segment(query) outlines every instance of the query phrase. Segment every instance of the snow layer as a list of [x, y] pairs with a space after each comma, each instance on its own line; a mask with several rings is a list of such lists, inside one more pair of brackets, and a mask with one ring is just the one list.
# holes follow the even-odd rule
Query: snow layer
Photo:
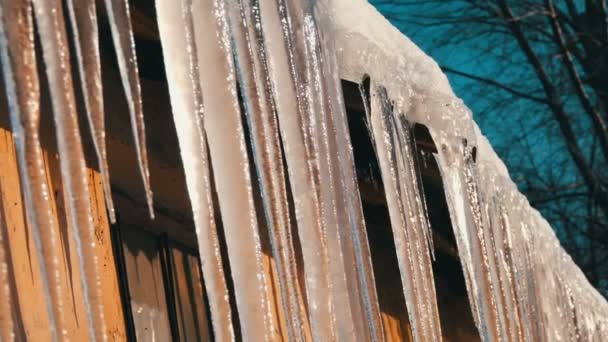
[[[333, 15], [335, 35], [341, 78], [360, 83], [366, 76], [370, 76], [372, 103], [385, 89], [394, 106], [393, 114], [427, 126], [439, 150], [437, 157], [443, 177], [444, 184], [475, 321], [483, 340], [606, 340], [608, 332], [608, 306], [604, 298], [590, 284], [562, 247], [548, 222], [530, 205], [525, 197], [519, 193], [506, 168], [472, 118], [471, 112], [453, 92], [446, 77], [435, 62], [395, 28], [368, 3], [361, 0], [327, 0], [317, 5]], [[476, 158], [472, 157], [473, 146], [477, 149]]]

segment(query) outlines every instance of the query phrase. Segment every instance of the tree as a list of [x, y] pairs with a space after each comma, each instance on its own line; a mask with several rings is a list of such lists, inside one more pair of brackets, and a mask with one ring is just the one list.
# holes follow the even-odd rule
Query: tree
[[451, 79], [456, 91], [474, 111], [482, 129], [489, 137], [498, 153], [508, 166], [513, 178], [530, 201], [551, 223], [562, 243], [590, 280], [604, 295], [608, 294], [608, 33], [608, 6], [606, 0], [565, 0], [557, 2], [550, 0], [422, 0], [418, 1], [396, 0], [374, 0], [373, 4], [395, 25], [431, 52]]

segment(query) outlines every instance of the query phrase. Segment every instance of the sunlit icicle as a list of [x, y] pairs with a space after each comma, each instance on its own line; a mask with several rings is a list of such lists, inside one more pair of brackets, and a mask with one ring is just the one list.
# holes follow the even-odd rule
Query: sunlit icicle
[[45, 294], [48, 299], [46, 308], [49, 318], [51, 336], [55, 341], [60, 333], [66, 333], [64, 306], [65, 289], [62, 283], [60, 268], [61, 252], [58, 225], [51, 206], [43, 156], [39, 136], [40, 111], [39, 104], [40, 94], [34, 43], [31, 3], [25, 0], [3, 0], [0, 4], [0, 46], [3, 71], [10, 112], [11, 127], [15, 141], [28, 224], [36, 247]]
[[269, 88], [266, 57], [260, 23], [259, 6], [243, 0], [240, 4], [234, 1], [229, 8], [233, 38], [235, 43], [235, 54], [240, 85], [245, 103], [244, 106], [251, 132], [254, 158], [262, 193], [263, 205], [268, 223], [268, 229], [279, 280], [282, 302], [290, 340], [303, 341], [305, 337], [305, 329], [306, 314], [302, 306], [303, 300], [298, 285], [295, 253], [291, 234], [292, 228], [289, 215], [285, 178], [275, 107]]
[[318, 2], [310, 5], [298, 3], [308, 20], [308, 35], [316, 37], [307, 41], [315, 43], [312, 47], [312, 60], [318, 62], [316, 68], [320, 85], [319, 90], [327, 124], [327, 133], [325, 137], [329, 142], [332, 163], [335, 167], [334, 178], [337, 201], [338, 229], [342, 238], [345, 257], [347, 281], [351, 289], [350, 294], [355, 316], [359, 319], [355, 323], [360, 335], [375, 341], [384, 339], [368, 242], [360, 196], [357, 184], [355, 168], [342, 91], [336, 54], [334, 24], [326, 8]]
[[324, 57], [320, 52], [320, 38], [317, 26], [311, 11], [311, 3], [307, 2], [285, 0], [282, 14], [284, 23], [288, 23], [284, 30], [284, 39], [294, 66], [293, 70], [296, 89], [300, 95], [298, 100], [303, 110], [301, 120], [305, 147], [310, 155], [314, 156], [310, 161], [315, 189], [317, 189], [323, 227], [322, 232], [327, 245], [327, 252], [331, 295], [334, 314], [341, 319], [336, 319], [336, 328], [337, 338], [346, 340], [359, 339], [369, 339], [370, 335], [361, 299], [358, 271], [349, 219], [352, 212], [346, 205], [345, 196], [349, 196], [343, 187], [338, 152], [336, 144], [336, 134], [324, 71]]
[[400, 151], [397, 159], [401, 161], [398, 164], [399, 176], [402, 180], [400, 184], [402, 189], [401, 201], [405, 201], [412, 225], [411, 229], [413, 241], [413, 251], [416, 256], [416, 262], [422, 285], [421, 291], [423, 295], [422, 304], [427, 327], [429, 334], [428, 339], [441, 340], [441, 332], [431, 257], [433, 245], [431, 235], [431, 229], [427, 213], [426, 204], [422, 190], [420, 171], [418, 167], [416, 144], [410, 128], [410, 124], [402, 113], [395, 120], [395, 125], [399, 142], [396, 149]]
[[424, 232], [425, 225], [429, 225], [421, 211], [419, 189], [414, 162], [414, 152], [407, 122], [393, 111], [385, 89], [379, 86], [373, 93], [371, 107], [371, 124], [388, 204], [405, 299], [412, 328], [413, 337], [417, 341], [441, 341], [441, 335], [429, 248]]
[[259, 231], [252, 190], [250, 169], [237, 93], [236, 77], [226, 8], [223, 0], [193, 0], [192, 13], [201, 15], [193, 18], [195, 42], [200, 70], [199, 75], [205, 110], [204, 125], [207, 137], [226, 241], [234, 286], [242, 333], [248, 339], [258, 341], [270, 340], [276, 332], [268, 298], [268, 281], [264, 269]]
[[150, 179], [146, 144], [145, 125], [143, 111], [138, 67], [133, 34], [129, 10], [129, 5], [127, 0], [105, 0], [105, 4], [107, 10], [123, 87], [126, 95], [129, 110], [134, 142], [137, 158], [146, 196], [147, 204], [149, 209], [150, 217], [154, 219], [153, 196], [150, 184]]
[[[498, 248], [500, 235], [500, 230], [499, 213], [496, 207], [495, 188], [493, 179], [488, 179], [492, 174], [482, 169], [478, 173], [478, 180], [479, 184], [483, 184], [480, 189], [482, 204], [482, 218], [485, 223], [483, 227], [484, 231], [485, 248], [487, 252], [490, 279], [492, 284], [492, 294], [496, 307], [497, 321], [500, 335], [502, 340], [515, 340], [515, 332], [513, 321], [517, 317], [517, 313], [512, 311], [513, 308], [509, 297], [511, 293], [505, 286], [507, 284], [504, 279], [506, 275], [499, 253], [503, 250]], [[480, 169], [486, 165], [479, 165]]]
[[73, 35], [74, 44], [76, 52], [80, 78], [87, 115], [100, 170], [108, 214], [111, 224], [116, 222], [115, 211], [111, 193], [105, 134], [105, 120], [101, 74], [96, 7], [94, 0], [68, 0], [67, 4]]
[[303, 118], [306, 114], [298, 83], [298, 75], [295, 69], [303, 66], [294, 64], [293, 47], [290, 41], [284, 38], [289, 35], [289, 26], [284, 2], [277, 2], [269, 0], [264, 0], [259, 2], [262, 16], [261, 25], [264, 33], [270, 82], [273, 96], [276, 106], [279, 124], [295, 206], [295, 212], [305, 271], [305, 282], [312, 336], [315, 341], [335, 340], [337, 336], [336, 326], [337, 318], [332, 306], [333, 298], [332, 283], [329, 276], [330, 270], [329, 266], [328, 247], [324, 234], [324, 225], [318, 185], [314, 178], [314, 156], [305, 143], [307, 132]]
[[[0, 199], [0, 296], [2, 297], [2, 301], [0, 301], [0, 341], [10, 342], [15, 340], [15, 335], [13, 317], [13, 307], [18, 304], [13, 302], [13, 297], [11, 296], [10, 279], [11, 275], [9, 272], [8, 255], [8, 243], [3, 239], [7, 238], [3, 235], [7, 232], [6, 222], [3, 216], [3, 205], [1, 197]], [[0, 20], [2, 20], [4, 3], [0, 7]], [[0, 40], [4, 38], [4, 34], [0, 33]], [[2, 187], [0, 183], [0, 193], [2, 193]]]
[[167, 74], [174, 121], [176, 126], [185, 175], [195, 223], [205, 285], [207, 289], [214, 332], [214, 336], [217, 341], [231, 341], [235, 340], [227, 287], [222, 262], [211, 194], [207, 145], [203, 128], [203, 107], [199, 82], [196, 48], [193, 41], [191, 0], [182, 0], [179, 7], [173, 0], [156, 0], [159, 30]]
[[79, 128], [71, 74], [70, 59], [61, 1], [57, 0], [34, 0], [34, 6], [37, 25], [43, 52], [53, 109], [63, 188], [65, 195], [69, 224], [72, 228], [81, 276], [81, 284], [83, 291], [84, 306], [87, 313], [87, 323], [91, 340], [104, 342], [107, 338], [102, 298], [100, 273], [96, 251], [96, 237], [93, 222], [88, 183], [87, 173]]
[[450, 214], [464, 273], [474, 318], [481, 337], [483, 341], [498, 341], [501, 335], [493, 288], [495, 284], [491, 281], [490, 268], [485, 241], [484, 227], [487, 223], [483, 221], [481, 213], [481, 202], [475, 175], [476, 167], [473, 163], [470, 146], [469, 148], [466, 143], [462, 143], [453, 150], [442, 150], [439, 160], [440, 169], [443, 176]]
[[333, 16], [327, 15], [327, 8], [319, 8], [317, 2], [315, 20], [319, 29], [321, 58], [323, 62], [323, 80], [326, 84], [327, 98], [329, 102], [329, 107], [335, 130], [335, 134], [330, 134], [330, 138], [336, 138], [335, 143], [340, 172], [339, 178], [345, 191], [344, 202], [344, 211], [348, 218], [348, 224], [352, 232], [353, 250], [355, 254], [356, 266], [361, 298], [365, 312], [365, 316], [372, 340], [384, 340], [382, 327], [369, 246], [360, 195], [357, 182], [352, 147], [345, 109], [337, 59], [336, 54], [334, 24], [331, 20]]
[[505, 196], [498, 195], [494, 203], [494, 214], [493, 218], [494, 224], [494, 243], [497, 256], [497, 263], [499, 264], [501, 284], [504, 294], [506, 315], [507, 315], [508, 332], [510, 340], [523, 340], [523, 334], [521, 330], [521, 317], [518, 308], [518, 300], [513, 271], [512, 251], [508, 223], [508, 219], [505, 214], [501, 199]]

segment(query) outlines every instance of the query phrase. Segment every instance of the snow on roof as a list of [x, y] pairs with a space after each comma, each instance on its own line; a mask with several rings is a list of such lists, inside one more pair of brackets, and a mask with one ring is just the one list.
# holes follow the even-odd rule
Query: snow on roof
[[[363, 0], [335, 0], [321, 3], [320, 7], [332, 14], [335, 31], [335, 42], [340, 69], [341, 78], [360, 83], [366, 75], [370, 77], [372, 97], [377, 86], [385, 87], [395, 109], [406, 116], [410, 122], [418, 122], [427, 126], [440, 152], [444, 167], [449, 170], [451, 166], [450, 155], [462, 154], [462, 140], [467, 139], [468, 145], [477, 147], [477, 164], [479, 172], [480, 191], [485, 198], [499, 197], [507, 207], [512, 224], [507, 232], [509, 236], [518, 235], [532, 257], [536, 281], [534, 285], [536, 293], [547, 300], [540, 300], [539, 309], [548, 323], [546, 336], [557, 338], [566, 332], [555, 327], [564, 314], [555, 305], [564, 295], [559, 289], [566, 289], [572, 309], [587, 328], [590, 339], [605, 335], [608, 330], [608, 306], [606, 301], [588, 281], [580, 270], [561, 246], [551, 226], [517, 189], [510, 177], [506, 167], [472, 118], [472, 113], [454, 93], [447, 78], [436, 62], [397, 29], [371, 5]], [[454, 222], [455, 234], [466, 233], [467, 229]], [[447, 178], [444, 170], [444, 184], [451, 181]], [[445, 184], [448, 197], [451, 185]], [[471, 261], [464, 257], [463, 268], [467, 268], [464, 263]], [[512, 248], [520, 250], [520, 245]]]

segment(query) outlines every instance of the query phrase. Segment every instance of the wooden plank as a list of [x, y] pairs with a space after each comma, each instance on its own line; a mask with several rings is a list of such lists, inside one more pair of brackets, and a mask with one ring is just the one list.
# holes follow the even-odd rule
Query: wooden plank
[[[49, 323], [46, 311], [40, 309], [48, 299], [44, 298], [39, 266], [32, 235], [26, 225], [24, 207], [22, 200], [21, 187], [13, 138], [7, 123], [7, 114], [4, 106], [0, 111], [0, 180], [3, 190], [1, 194], [7, 229], [6, 236], [15, 288], [18, 290], [14, 301], [16, 320], [21, 323], [17, 327], [23, 335], [17, 334], [17, 340], [26, 340], [45, 341], [50, 340]], [[88, 335], [80, 285], [80, 276], [77, 265], [77, 255], [72, 239], [72, 231], [67, 225], [58, 160], [53, 135], [53, 128], [49, 120], [44, 120], [41, 133], [52, 209], [58, 219], [62, 253], [64, 257], [59, 271], [66, 291], [63, 299], [67, 325], [66, 335], [73, 340], [87, 340]], [[110, 234], [103, 197], [100, 174], [95, 169], [88, 169], [97, 239], [98, 255], [102, 268], [102, 291], [104, 296], [107, 333], [110, 341], [125, 341], [124, 321], [120, 304], [120, 296], [111, 245]]]

